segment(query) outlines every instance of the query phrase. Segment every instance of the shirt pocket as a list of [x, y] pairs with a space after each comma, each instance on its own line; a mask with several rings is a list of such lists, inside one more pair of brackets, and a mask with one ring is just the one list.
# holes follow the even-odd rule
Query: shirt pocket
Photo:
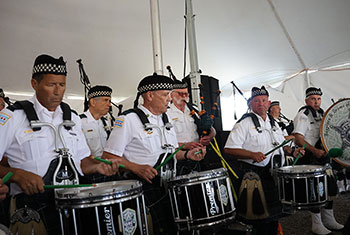
[[70, 130], [68, 131], [63, 131], [63, 136], [66, 147], [69, 149], [69, 153], [71, 153], [74, 157], [77, 153], [76, 152], [79, 146], [79, 133], [76, 133], [78, 132], [74, 130]]
[[161, 137], [158, 132], [159, 131], [150, 130], [148, 131], [143, 131], [139, 136], [144, 149], [143, 151], [148, 151], [146, 152], [152, 153], [160, 149], [161, 149]]
[[181, 133], [185, 131], [184, 128], [185, 124], [184, 126], [184, 121], [180, 119], [175, 119], [177, 120], [173, 120], [173, 122], [176, 133]]
[[45, 133], [40, 131], [41, 132], [33, 132], [25, 133], [22, 135], [16, 137], [19, 144], [20, 148], [23, 158], [22, 160], [31, 160], [38, 159], [44, 157], [43, 153], [44, 154], [47, 153], [50, 147], [54, 143], [49, 143], [50, 140], [55, 141], [51, 139], [53, 138], [48, 138], [48, 137]]
[[255, 148], [255, 147], [257, 148], [263, 144], [262, 142], [261, 135], [262, 135], [264, 134], [260, 133], [255, 129], [250, 129], [252, 130], [249, 130], [248, 134], [249, 136], [248, 141], [248, 145], [249, 145]]
[[86, 136], [87, 143], [90, 149], [91, 150], [95, 150], [99, 147], [100, 143], [100, 139], [98, 134], [94, 129], [93, 131], [89, 131], [85, 133], [85, 138]]

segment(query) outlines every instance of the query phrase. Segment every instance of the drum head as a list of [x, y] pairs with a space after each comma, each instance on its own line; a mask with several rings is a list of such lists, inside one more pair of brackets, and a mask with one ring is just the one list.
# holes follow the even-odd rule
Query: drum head
[[350, 168], [350, 98], [340, 100], [329, 107], [324, 116], [321, 125], [320, 132], [322, 143], [324, 147], [327, 152], [332, 148], [341, 148], [343, 151], [343, 155], [333, 159], [342, 165]]
[[75, 188], [62, 189], [56, 190], [56, 200], [57, 206], [62, 208], [69, 207], [75, 208], [92, 207], [98, 205], [106, 205], [124, 201], [137, 196], [142, 193], [142, 182], [135, 180], [119, 180], [121, 181], [116, 181], [94, 184], [97, 185], [93, 187]]
[[293, 166], [285, 166], [277, 169], [278, 174], [279, 173], [288, 174], [312, 174], [316, 172], [321, 172], [323, 171], [323, 167], [319, 165], [297, 165]]
[[206, 180], [214, 178], [222, 177], [226, 177], [228, 174], [227, 175], [227, 170], [224, 168], [219, 168], [217, 169], [209, 170], [200, 172], [196, 172], [185, 175], [178, 176], [173, 178], [169, 181], [169, 184], [179, 184], [195, 182]]

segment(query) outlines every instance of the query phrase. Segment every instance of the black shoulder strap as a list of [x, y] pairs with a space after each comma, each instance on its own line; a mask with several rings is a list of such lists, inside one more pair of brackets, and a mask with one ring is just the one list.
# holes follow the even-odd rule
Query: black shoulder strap
[[[17, 101], [12, 105], [8, 107], [7, 108], [12, 111], [16, 110], [21, 109], [24, 111], [29, 122], [29, 123], [32, 121], [39, 121], [39, 119], [33, 105], [34, 104], [27, 100], [23, 100], [25, 101]], [[71, 112], [75, 112], [76, 113], [75, 111], [70, 109], [69, 105], [63, 102], [62, 101], [60, 105], [63, 112], [63, 120], [71, 120]], [[31, 128], [34, 130], [32, 131], [38, 131], [42, 129], [39, 127], [35, 128]], [[70, 131], [71, 127], [65, 126], [66, 129]]]
[[[310, 113], [308, 112], [311, 112], [313, 117], [316, 118], [317, 116], [316, 112], [311, 106], [306, 105], [306, 106], [301, 107], [298, 112], [303, 111], [301, 110], [305, 109], [304, 113], [306, 116]], [[322, 118], [324, 114], [324, 111], [321, 107], [318, 111], [317, 109], [318, 114], [319, 112]]]
[[238, 123], [248, 117], [251, 117], [255, 127], [256, 127], [256, 130], [260, 133], [262, 132], [260, 124], [258, 119], [254, 113], [246, 113], [236, 122]]
[[83, 119], [88, 117], [84, 114], [80, 114], [79, 116], [82, 120]]
[[105, 117], [101, 117], [101, 120], [104, 126], [104, 128], [107, 134], [107, 140], [109, 138], [111, 131], [108, 126], [107, 123], [107, 121]]
[[[33, 105], [34, 104], [27, 100], [22, 100], [24, 101], [17, 101], [12, 105], [7, 108], [12, 111], [20, 109], [22, 109], [25, 113], [30, 124], [31, 121], [37, 121], [39, 120], [36, 112], [33, 106]], [[42, 129], [39, 127], [36, 128], [33, 128], [33, 131], [38, 131]]]
[[272, 128], [276, 126], [275, 123], [276, 122], [275, 119], [271, 116], [273, 115], [267, 114], [270, 120], [270, 124]]
[[[150, 123], [146, 115], [141, 109], [137, 108], [132, 108], [134, 109], [130, 109], [123, 112], [122, 115], [126, 115], [130, 113], [136, 113], [137, 115], [140, 119], [145, 128], [146, 132], [148, 130], [153, 130], [148, 125], [146, 125]], [[162, 120], [167, 130], [170, 130], [171, 126], [171, 124], [169, 122], [168, 117], [165, 112], [164, 114], [163, 112], [162, 116]]]
[[[187, 103], [187, 106], [192, 113], [192, 111], [195, 112], [196, 114], [198, 113], [198, 109], [191, 103]], [[196, 121], [195, 122], [198, 126], [199, 121], [200, 121], [198, 116], [194, 114], [193, 116], [192, 114], [192, 118]]]

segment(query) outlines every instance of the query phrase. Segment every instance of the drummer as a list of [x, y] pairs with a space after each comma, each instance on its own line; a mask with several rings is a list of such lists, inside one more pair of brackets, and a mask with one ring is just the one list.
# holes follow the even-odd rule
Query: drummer
[[[281, 129], [275, 121], [274, 118], [266, 113], [270, 104], [268, 92], [263, 85], [261, 88], [253, 87], [251, 91], [251, 95], [249, 105], [251, 112], [244, 114], [240, 120], [235, 125], [229, 136], [225, 146], [225, 153], [238, 159], [237, 163], [237, 167], [240, 180], [237, 185], [238, 189], [244, 173], [253, 171], [260, 177], [264, 193], [260, 193], [260, 201], [252, 202], [252, 208], [262, 208], [258, 215], [238, 209], [238, 218], [242, 220], [248, 224], [252, 224], [256, 234], [277, 234], [278, 219], [282, 214], [282, 207], [278, 195], [278, 189], [269, 170], [273, 159], [274, 165], [282, 166], [284, 163], [284, 154], [287, 153], [296, 156], [300, 152], [304, 152], [300, 147], [292, 153], [292, 148], [285, 146], [268, 155], [263, 155], [280, 144], [285, 140]], [[247, 208], [247, 199], [242, 196], [238, 201], [238, 208]]]
[[[294, 125], [295, 127], [293, 133], [295, 136], [295, 141], [298, 146], [304, 146], [306, 143], [306, 156], [300, 160], [297, 164], [316, 164], [318, 165], [327, 163], [327, 158], [326, 153], [322, 148], [320, 137], [320, 128], [321, 122], [324, 112], [321, 107], [322, 96], [322, 92], [320, 88], [312, 87], [306, 88], [306, 96], [305, 101], [306, 105], [299, 109], [299, 111], [294, 119]], [[329, 230], [339, 230], [344, 227], [335, 220], [333, 212], [333, 201], [328, 201], [325, 207], [320, 210], [319, 208], [315, 208], [311, 209], [312, 225], [312, 231], [316, 234], [328, 234], [332, 232]]]
[[[114, 128], [104, 150], [103, 157], [120, 159], [120, 163], [124, 165], [126, 169], [132, 173], [127, 177], [140, 180], [145, 184], [143, 186], [146, 202], [152, 216], [153, 228], [155, 234], [170, 234], [175, 233], [170, 203], [163, 186], [160, 186], [160, 178], [159, 174], [155, 168], [155, 165], [159, 165], [160, 160], [167, 151], [173, 152], [178, 146], [175, 130], [169, 122], [166, 112], [170, 99], [170, 94], [174, 84], [170, 78], [162, 75], [153, 74], [142, 79], [138, 86], [138, 93], [134, 105], [134, 109], [125, 111], [123, 116], [117, 117]], [[189, 159], [199, 161], [203, 159], [206, 152], [205, 148], [196, 147], [190, 150], [176, 152], [176, 159], [179, 160]], [[139, 96], [142, 96], [143, 101], [143, 105], [138, 105]], [[173, 175], [174, 171], [169, 174]], [[148, 126], [152, 128], [144, 128]]]
[[0, 112], [0, 157], [7, 156], [8, 162], [0, 166], [0, 178], [11, 171], [13, 175], [10, 181], [11, 185], [10, 192], [12, 196], [11, 221], [10, 227], [13, 234], [32, 234], [32, 229], [34, 234], [61, 234], [60, 223], [58, 213], [55, 208], [53, 190], [44, 190], [44, 184], [53, 182], [53, 173], [56, 168], [57, 153], [55, 151], [55, 137], [53, 131], [48, 127], [43, 127], [39, 130], [33, 130], [29, 124], [28, 117], [50, 123], [56, 127], [63, 122], [63, 115], [70, 118], [76, 125], [69, 130], [62, 128], [62, 135], [66, 137], [66, 143], [73, 158], [77, 171], [81, 174], [99, 173], [109, 175], [115, 174], [118, 169], [118, 160], [114, 160], [111, 166], [89, 158], [90, 152], [81, 129], [81, 121], [77, 114], [70, 110], [69, 105], [65, 105], [62, 101], [66, 87], [66, 64], [62, 57], [57, 58], [47, 55], [40, 55], [35, 59], [32, 76], [31, 84], [36, 93], [30, 100], [10, 106]]
[[[167, 111], [167, 115], [172, 121], [176, 134], [179, 145], [185, 144], [183, 148], [184, 149], [190, 150], [197, 147], [201, 147], [209, 145], [210, 141], [212, 140], [216, 133], [213, 127], [210, 128], [209, 134], [200, 136], [197, 130], [200, 128], [197, 125], [199, 119], [198, 114], [198, 108], [194, 104], [190, 103], [189, 96], [188, 87], [186, 82], [182, 82], [174, 78], [173, 90], [171, 93], [171, 102]], [[180, 175], [184, 174], [189, 173], [193, 170], [200, 170], [199, 165], [190, 160], [188, 161], [178, 162], [177, 166], [178, 166], [177, 174]]]

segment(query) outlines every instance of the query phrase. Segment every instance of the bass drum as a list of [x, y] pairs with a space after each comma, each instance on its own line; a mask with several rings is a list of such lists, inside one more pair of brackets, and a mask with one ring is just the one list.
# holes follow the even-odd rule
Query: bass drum
[[324, 147], [327, 152], [332, 148], [341, 148], [343, 151], [343, 155], [339, 157], [334, 158], [335, 161], [342, 165], [346, 167], [350, 167], [350, 98], [345, 98], [347, 99], [342, 99], [332, 105], [328, 109], [325, 113], [321, 123], [320, 134], [322, 143]]

